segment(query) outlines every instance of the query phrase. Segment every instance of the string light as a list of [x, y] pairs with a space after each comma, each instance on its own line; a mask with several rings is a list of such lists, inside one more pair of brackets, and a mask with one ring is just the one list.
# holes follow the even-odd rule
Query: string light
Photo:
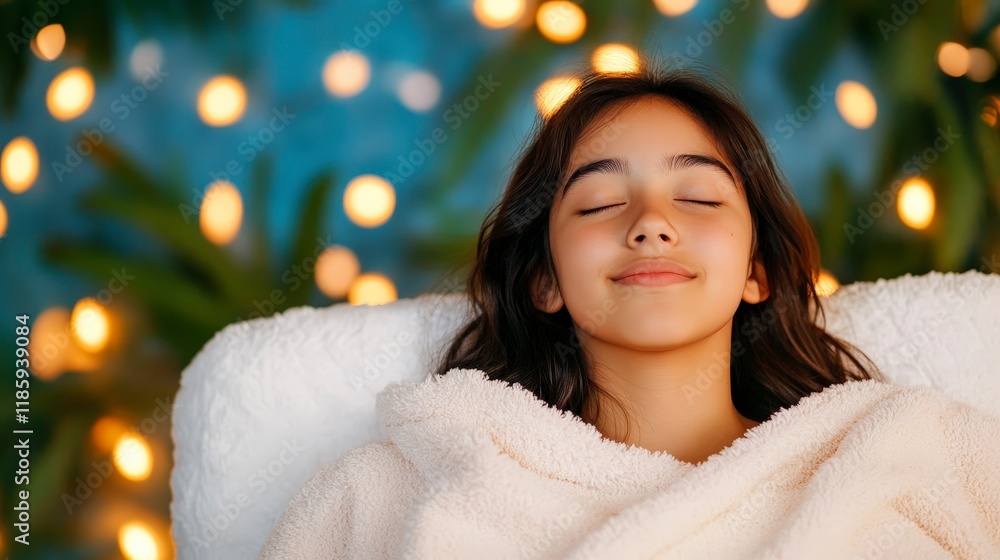
[[853, 81], [845, 81], [838, 85], [835, 94], [835, 101], [840, 113], [847, 123], [856, 128], [863, 129], [870, 127], [875, 121], [877, 114], [877, 105], [874, 97], [869, 89], [860, 83]]
[[82, 67], [75, 67], [66, 70], [56, 76], [48, 87], [46, 98], [47, 107], [54, 118], [64, 121], [70, 120], [77, 117], [85, 112], [92, 102], [94, 93], [94, 82], [90, 73]]
[[393, 187], [384, 179], [375, 175], [368, 174], [359, 176], [349, 182], [344, 193], [344, 208], [349, 219], [359, 226], [369, 228], [377, 227], [387, 221], [393, 213], [395, 207], [396, 197]]
[[0, 156], [0, 178], [8, 190], [15, 194], [22, 193], [32, 186], [37, 177], [39, 169], [39, 159], [37, 150], [33, 142], [24, 135], [13, 139], [5, 146]]

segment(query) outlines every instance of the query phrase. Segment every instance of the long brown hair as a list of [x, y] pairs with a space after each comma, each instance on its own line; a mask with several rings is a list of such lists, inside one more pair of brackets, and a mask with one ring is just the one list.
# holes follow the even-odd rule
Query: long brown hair
[[860, 349], [826, 332], [816, 321], [825, 311], [814, 286], [820, 269], [819, 251], [812, 229], [772, 157], [767, 144], [735, 90], [709, 66], [687, 64], [655, 68], [645, 59], [637, 72], [583, 75], [581, 84], [554, 114], [539, 119], [531, 142], [520, 155], [500, 201], [489, 210], [480, 231], [466, 291], [473, 314], [446, 349], [434, 374], [443, 375], [453, 368], [479, 368], [492, 379], [519, 384], [550, 405], [584, 418], [592, 391], [611, 396], [591, 379], [587, 360], [566, 307], [550, 315], [534, 307], [531, 284], [536, 280], [547, 286], [557, 282], [549, 245], [549, 208], [568, 168], [570, 155], [590, 123], [599, 115], [622, 108], [629, 102], [654, 95], [680, 105], [708, 131], [738, 174], [746, 195], [753, 224], [752, 258], [764, 266], [770, 297], [754, 305], [741, 300], [733, 319], [730, 373], [733, 404], [741, 414], [759, 423], [822, 388], [854, 379], [885, 379], [874, 363]]

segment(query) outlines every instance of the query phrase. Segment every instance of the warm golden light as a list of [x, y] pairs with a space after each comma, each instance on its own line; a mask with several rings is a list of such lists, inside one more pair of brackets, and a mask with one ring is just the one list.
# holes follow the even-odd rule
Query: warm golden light
[[983, 109], [981, 114], [981, 118], [988, 126], [993, 127], [997, 126], [998, 118], [998, 111], [995, 107], [987, 105]]
[[378, 305], [394, 301], [398, 298], [395, 286], [389, 278], [379, 273], [366, 273], [356, 278], [351, 287], [348, 296], [349, 303], [353, 305]]
[[36, 147], [29, 138], [21, 136], [13, 139], [5, 146], [0, 157], [0, 178], [8, 190], [14, 194], [18, 194], [30, 188], [37, 177], [39, 166], [39, 159]]
[[43, 60], [50, 61], [55, 60], [61, 53], [65, 45], [66, 38], [64, 29], [61, 24], [51, 24], [41, 28], [32, 40], [30, 45], [32, 50], [37, 57]]
[[197, 102], [197, 109], [200, 117], [207, 125], [219, 127], [229, 125], [239, 120], [244, 112], [247, 100], [246, 92], [242, 83], [234, 77], [229, 75], [220, 75], [209, 80], [200, 90]]
[[145, 524], [138, 522], [130, 522], [120, 528], [118, 534], [118, 542], [121, 553], [127, 560], [159, 560], [159, 550], [152, 532]]
[[342, 246], [332, 246], [325, 249], [318, 257], [315, 268], [315, 281], [319, 289], [327, 296], [333, 298], [342, 298], [347, 294], [352, 284], [360, 273], [361, 268], [359, 260], [352, 250]]
[[769, 10], [777, 17], [785, 19], [793, 18], [799, 15], [807, 6], [809, 0], [767, 0], [766, 4]]
[[572, 76], [562, 76], [549, 79], [542, 83], [536, 91], [535, 96], [536, 105], [542, 115], [548, 118], [558, 110], [573, 93], [580, 84], [580, 79]]
[[8, 224], [8, 214], [5, 206], [1, 200], [0, 202], [0, 238], [4, 237], [6, 233]]
[[978, 82], [986, 82], [992, 78], [996, 70], [997, 65], [996, 61], [991, 53], [984, 49], [976, 47], [969, 49], [969, 65], [967, 75], [968, 79]]
[[654, 3], [656, 8], [664, 15], [674, 17], [682, 15], [695, 7], [697, 3], [697, 0], [655, 0]]
[[28, 350], [31, 357], [30, 366], [34, 375], [40, 379], [51, 380], [62, 374], [67, 368], [75, 344], [70, 335], [70, 329], [71, 313], [67, 308], [48, 308], [34, 319], [30, 333]]
[[986, 105], [983, 107], [983, 111], [981, 115], [982, 120], [990, 127], [996, 127], [1000, 118], [1000, 97], [996, 96], [990, 96], [987, 101]]
[[378, 226], [386, 222], [392, 216], [395, 206], [396, 198], [394, 190], [390, 183], [379, 176], [369, 174], [358, 176], [349, 182], [344, 192], [344, 207], [349, 220], [362, 227], [370, 228]]
[[336, 52], [326, 59], [322, 72], [322, 79], [325, 89], [332, 95], [339, 97], [350, 97], [359, 93], [366, 88], [370, 80], [370, 65], [368, 59], [359, 52], [346, 50]]
[[84, 113], [92, 102], [94, 93], [94, 82], [90, 73], [82, 67], [75, 67], [66, 70], [56, 76], [48, 87], [46, 98], [47, 107], [54, 118], [64, 121], [72, 119]]
[[872, 92], [865, 86], [855, 81], [845, 81], [838, 85], [835, 95], [835, 101], [839, 111], [847, 123], [859, 129], [869, 128], [874, 122], [877, 115], [877, 104]]
[[118, 438], [113, 451], [113, 462], [120, 473], [129, 480], [138, 481], [147, 479], [151, 473], [153, 460], [151, 449], [145, 439], [135, 432], [129, 432]]
[[595, 50], [591, 60], [592, 65], [596, 71], [604, 73], [631, 73], [639, 70], [640, 62], [638, 54], [635, 49], [623, 44], [612, 43], [600, 46]]
[[71, 322], [71, 332], [79, 347], [89, 352], [95, 353], [103, 350], [109, 340], [110, 322], [106, 310], [93, 298], [87, 297], [79, 300], [72, 311]]
[[924, 229], [931, 223], [935, 212], [935, 197], [932, 189], [926, 180], [919, 178], [911, 178], [904, 183], [897, 194], [897, 211], [902, 222], [909, 227], [919, 230]]
[[232, 183], [224, 180], [216, 180], [208, 186], [201, 205], [199, 218], [201, 230], [207, 239], [217, 245], [225, 245], [231, 242], [237, 236], [242, 222], [243, 212], [243, 206], [242, 199], [238, 190]]
[[105, 416], [100, 419], [92, 426], [91, 433], [91, 440], [96, 449], [99, 454], [104, 454], [112, 452], [116, 444], [123, 435], [129, 431], [129, 427], [124, 421], [112, 416]]
[[576, 4], [567, 0], [554, 0], [543, 3], [538, 9], [536, 16], [536, 23], [541, 34], [550, 40], [557, 43], [572, 43], [581, 37], [586, 27], [586, 16], [583, 10]]
[[482, 26], [490, 28], [500, 28], [510, 26], [519, 20], [525, 11], [525, 4], [524, 0], [475, 0], [473, 7], [474, 14], [477, 20]]
[[950, 76], [957, 77], [963, 76], [969, 70], [970, 58], [968, 50], [963, 46], [957, 43], [951, 42], [945, 42], [938, 48], [937, 57], [937, 61], [939, 66], [944, 73]]
[[815, 290], [818, 296], [823, 297], [827, 297], [833, 294], [840, 286], [840, 284], [832, 274], [825, 270], [821, 270], [819, 276], [815, 282]]

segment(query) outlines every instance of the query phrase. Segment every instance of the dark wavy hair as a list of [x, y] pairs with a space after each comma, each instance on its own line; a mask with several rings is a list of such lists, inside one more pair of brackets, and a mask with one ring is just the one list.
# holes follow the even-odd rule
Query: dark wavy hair
[[434, 374], [443, 375], [453, 368], [482, 369], [490, 378], [519, 384], [552, 406], [586, 419], [591, 416], [591, 391], [600, 391], [627, 414], [621, 404], [591, 379], [589, 363], [566, 307], [550, 315], [534, 306], [533, 287], [558, 285], [549, 245], [549, 213], [553, 198], [567, 173], [570, 155], [588, 126], [600, 115], [624, 108], [630, 102], [649, 97], [665, 99], [679, 105], [704, 127], [739, 175], [753, 222], [752, 258], [763, 265], [770, 297], [754, 305], [741, 300], [733, 319], [730, 376], [733, 405], [746, 417], [761, 423], [779, 409], [796, 404], [804, 396], [849, 380], [885, 379], [881, 371], [860, 349], [826, 332], [823, 304], [814, 286], [820, 270], [819, 251], [813, 231], [776, 164], [766, 142], [734, 88], [710, 66], [687, 64], [654, 68], [645, 59], [636, 72], [608, 74], [586, 73], [572, 95], [549, 117], [540, 116], [531, 143], [522, 151], [500, 201], [489, 210], [479, 233], [466, 291], [473, 315], [444, 350]]

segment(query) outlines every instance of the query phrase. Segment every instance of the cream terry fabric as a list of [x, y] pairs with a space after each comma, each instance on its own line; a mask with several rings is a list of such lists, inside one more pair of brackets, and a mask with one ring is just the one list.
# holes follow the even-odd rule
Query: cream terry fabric
[[389, 439], [359, 446], [318, 470], [291, 500], [263, 548], [259, 559], [415, 558], [722, 559], [1000, 559], [1000, 420], [925, 387], [906, 387], [870, 380], [833, 385], [777, 412], [705, 462], [695, 465], [604, 438], [592, 425], [549, 406], [521, 386], [490, 380], [477, 369], [455, 369], [420, 383], [391, 383], [377, 397], [378, 420], [386, 426]]

